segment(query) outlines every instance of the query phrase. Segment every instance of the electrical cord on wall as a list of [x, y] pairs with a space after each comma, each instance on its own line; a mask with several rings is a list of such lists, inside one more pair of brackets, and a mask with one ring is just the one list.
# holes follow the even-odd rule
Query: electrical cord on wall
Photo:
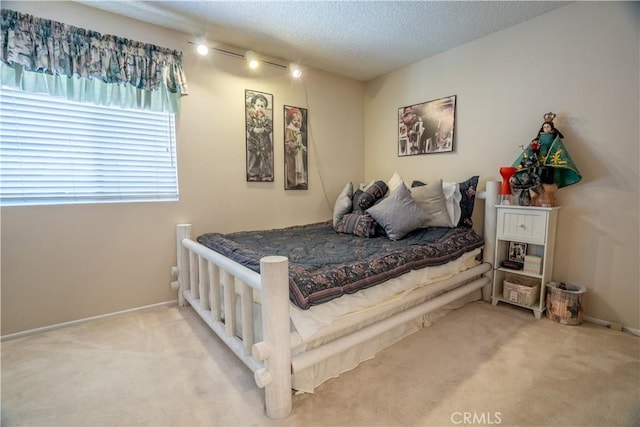
[[[319, 150], [318, 149], [312, 134], [312, 130], [311, 121], [307, 119], [308, 139], [308, 145], [311, 145], [310, 150], [313, 154], [313, 157], [317, 166], [320, 183], [324, 196], [326, 202], [330, 212], [333, 212], [333, 207], [334, 203], [329, 200], [326, 190], [324, 179], [324, 174], [322, 168], [322, 164], [320, 160]], [[302, 82], [305, 100], [305, 103], [310, 110], [310, 105], [306, 83], [303, 78]], [[313, 144], [309, 144], [310, 141]]]

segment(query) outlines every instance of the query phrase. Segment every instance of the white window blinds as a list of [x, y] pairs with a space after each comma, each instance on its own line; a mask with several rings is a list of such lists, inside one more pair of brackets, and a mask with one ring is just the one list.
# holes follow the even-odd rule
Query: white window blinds
[[77, 103], [45, 95], [39, 95], [0, 87], [0, 203], [4, 206], [19, 205], [148, 201], [178, 201], [177, 171], [175, 151], [175, 118], [173, 114], [136, 110], [128, 110]]

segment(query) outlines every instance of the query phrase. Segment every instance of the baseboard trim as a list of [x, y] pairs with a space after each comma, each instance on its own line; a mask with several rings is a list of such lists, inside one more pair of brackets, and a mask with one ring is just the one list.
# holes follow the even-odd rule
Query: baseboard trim
[[168, 306], [174, 306], [177, 304], [177, 300], [174, 300], [120, 311], [71, 321], [33, 329], [5, 335], [0, 337], [0, 342], [11, 340], [58, 329], [90, 322], [92, 321], [106, 319], [126, 314]]
[[[584, 321], [585, 321], [609, 328], [615, 323], [613, 322], [607, 321], [591, 317], [585, 316], [584, 317]], [[632, 328], [622, 325], [622, 331], [624, 331], [632, 334], [638, 336], [640, 336], [640, 329]]]
[[[160, 303], [125, 310], [76, 320], [43, 327], [0, 336], [0, 342], [11, 340], [37, 334], [70, 326], [86, 323], [97, 320], [106, 319], [130, 313], [142, 311], [156, 308], [173, 306], [177, 304], [177, 300], [173, 300]], [[607, 321], [587, 316], [584, 316], [584, 321], [609, 328], [614, 322]], [[622, 325], [622, 330], [636, 336], [640, 336], [640, 329], [632, 328]]]

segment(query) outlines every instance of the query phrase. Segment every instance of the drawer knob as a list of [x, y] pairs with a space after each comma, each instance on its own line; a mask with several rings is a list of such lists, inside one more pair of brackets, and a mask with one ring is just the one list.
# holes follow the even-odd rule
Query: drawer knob
[[519, 226], [518, 227], [523, 229], [526, 228], [525, 224], [519, 224]]

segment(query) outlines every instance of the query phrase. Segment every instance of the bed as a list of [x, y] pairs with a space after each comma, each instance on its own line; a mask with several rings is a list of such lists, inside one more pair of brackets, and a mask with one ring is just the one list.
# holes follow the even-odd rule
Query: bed
[[[479, 299], [489, 300], [490, 290], [498, 182], [488, 182], [486, 190], [474, 192], [475, 198], [484, 200], [484, 222], [481, 236], [468, 226], [416, 228], [396, 239], [391, 238], [397, 230], [387, 225], [378, 211], [374, 223], [382, 237], [368, 237], [360, 221], [352, 222], [352, 232], [337, 231], [336, 225], [342, 224], [355, 210], [345, 204], [340, 221], [336, 217], [340, 198], [355, 201], [354, 194], [345, 188], [336, 202], [333, 220], [281, 229], [226, 234], [206, 233], [193, 239], [190, 224], [177, 224], [177, 265], [171, 270], [178, 278], [170, 285], [178, 291], [178, 305], [191, 306], [211, 329], [253, 373], [257, 387], [264, 388], [266, 413], [271, 418], [284, 418], [291, 412], [294, 392], [311, 392], [321, 383], [355, 367], [381, 350], [424, 327], [454, 308]], [[384, 205], [378, 198], [363, 214], [375, 213], [374, 206]], [[386, 195], [403, 192], [389, 186]]]

